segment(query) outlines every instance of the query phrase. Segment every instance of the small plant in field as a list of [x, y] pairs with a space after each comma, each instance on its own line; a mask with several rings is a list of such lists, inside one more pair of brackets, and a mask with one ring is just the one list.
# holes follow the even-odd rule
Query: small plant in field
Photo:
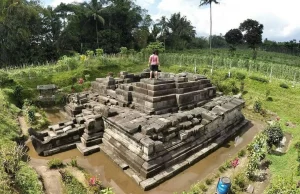
[[288, 89], [290, 87], [285, 83], [281, 83], [280, 86], [282, 88]]
[[98, 56], [102, 56], [104, 52], [104, 50], [102, 49], [96, 49], [96, 55]]
[[246, 151], [243, 149], [238, 152], [238, 157], [241, 158], [245, 156], [246, 155]]
[[266, 98], [266, 101], [272, 102], [273, 100], [273, 98], [269, 96], [269, 97]]
[[219, 178], [220, 176], [219, 172], [218, 174], [217, 172], [214, 177], [215, 178]]
[[78, 167], [77, 160], [76, 158], [72, 158], [70, 164], [72, 167]]
[[260, 100], [256, 100], [254, 103], [253, 108], [254, 112], [259, 113], [260, 113], [260, 112], [262, 109], [262, 104]]
[[62, 168], [64, 165], [62, 161], [58, 159], [54, 158], [55, 159], [51, 159], [50, 162], [49, 160], [47, 164], [50, 169], [55, 169]]
[[111, 188], [108, 188], [101, 190], [100, 194], [114, 194], [114, 193]]
[[241, 81], [240, 86], [240, 92], [243, 93], [244, 91], [244, 81]]
[[232, 188], [231, 186], [232, 193], [238, 193], [242, 192], [246, 190], [247, 182], [247, 178], [246, 178], [244, 173], [238, 173], [233, 179], [232, 184]]
[[300, 150], [300, 142], [297, 142], [294, 146], [296, 149]]
[[271, 90], [267, 89], [266, 93], [266, 97], [267, 99], [270, 95], [270, 91]]
[[261, 77], [255, 76], [250, 76], [249, 78], [253, 80], [258, 81], [263, 83], [267, 83], [270, 82], [266, 79]]
[[224, 165], [224, 168], [228, 169], [232, 168], [232, 165], [230, 161], [228, 160], [227, 160]]
[[218, 170], [219, 170], [220, 173], [222, 173], [227, 169], [223, 166], [220, 166]]
[[246, 77], [246, 75], [242, 73], [238, 72], [237, 71], [236, 78], [239, 80], [244, 80]]
[[300, 176], [300, 163], [297, 168], [297, 176]]
[[205, 181], [205, 182], [207, 185], [211, 185], [213, 181], [213, 179], [209, 178], [208, 177]]
[[199, 187], [203, 192], [206, 192], [208, 190], [206, 186], [204, 184], [200, 184]]

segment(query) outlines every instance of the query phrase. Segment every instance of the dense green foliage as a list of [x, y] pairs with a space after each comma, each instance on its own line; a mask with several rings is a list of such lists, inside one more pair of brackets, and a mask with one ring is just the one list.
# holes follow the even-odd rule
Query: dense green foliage
[[85, 194], [87, 193], [87, 189], [72, 175], [67, 171], [65, 171], [61, 170], [60, 173], [62, 175], [62, 179], [65, 187], [65, 193], [70, 194]]
[[39, 181], [39, 178], [34, 170], [25, 163], [21, 163], [20, 169], [16, 174], [16, 183], [19, 189], [22, 194], [41, 194], [43, 193], [43, 189], [42, 185]]
[[59, 159], [54, 158], [54, 159], [49, 160], [47, 164], [50, 169], [55, 169], [62, 168], [64, 165], [64, 163]]
[[278, 146], [280, 142], [284, 136], [281, 126], [278, 124], [274, 124], [276, 125], [272, 125], [266, 128], [264, 132], [266, 134], [267, 138], [267, 144], [269, 148], [272, 148], [273, 144], [274, 146]]

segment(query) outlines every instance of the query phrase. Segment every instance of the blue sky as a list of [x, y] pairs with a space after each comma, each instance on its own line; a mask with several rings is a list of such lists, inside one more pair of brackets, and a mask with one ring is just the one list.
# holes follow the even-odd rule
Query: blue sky
[[[213, 5], [213, 34], [224, 34], [229, 30], [233, 28], [238, 28], [240, 23], [249, 18], [257, 20], [264, 25], [264, 31], [263, 38], [267, 38], [271, 40], [282, 41], [288, 41], [294, 39], [300, 40], [300, 14], [299, 10], [300, 4], [300, 0], [286, 0], [283, 2], [279, 0], [219, 0], [221, 4]], [[135, 0], [138, 5], [148, 10], [153, 20], [159, 19], [160, 17], [164, 15], [168, 17], [173, 13], [179, 12], [187, 17], [187, 19], [191, 21], [197, 32], [197, 36], [207, 36], [209, 33], [209, 7], [198, 7], [200, 0]], [[60, 2], [69, 3], [74, 1], [81, 2], [84, 0], [41, 0], [44, 5], [57, 6]]]

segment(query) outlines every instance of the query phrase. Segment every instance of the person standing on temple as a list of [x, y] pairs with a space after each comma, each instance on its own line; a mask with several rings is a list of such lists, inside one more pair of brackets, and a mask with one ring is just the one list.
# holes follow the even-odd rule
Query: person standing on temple
[[152, 75], [154, 71], [155, 79], [158, 79], [158, 66], [160, 66], [158, 54], [158, 52], [156, 49], [151, 56], [149, 58], [150, 74], [150, 79], [152, 79]]

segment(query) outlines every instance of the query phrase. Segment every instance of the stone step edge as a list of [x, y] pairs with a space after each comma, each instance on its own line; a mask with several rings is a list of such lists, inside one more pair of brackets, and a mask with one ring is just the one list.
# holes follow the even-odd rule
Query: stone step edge
[[148, 190], [160, 184], [170, 178], [171, 178], [188, 167], [194, 164], [204, 157], [205, 157], [217, 149], [231, 137], [236, 134], [236, 132], [240, 130], [250, 122], [247, 120], [245, 120], [231, 130], [235, 133], [233, 133], [226, 136], [222, 136], [211, 143], [207, 147], [200, 150], [200, 151], [189, 157], [186, 160], [174, 165], [168, 169], [167, 169], [151, 178], [149, 178], [145, 180], [140, 182], [139, 184], [144, 190]]
[[99, 145], [95, 145], [90, 147], [86, 147], [85, 145], [81, 143], [77, 143], [76, 146], [80, 153], [81, 153], [85, 156], [90, 155], [92, 154], [100, 151], [100, 147]]
[[196, 153], [189, 157], [185, 160], [164, 170], [160, 173], [151, 178], [145, 179], [144, 179], [140, 176], [132, 169], [127, 165], [126, 169], [122, 168], [122, 164], [127, 164], [124, 160], [113, 154], [112, 150], [103, 144], [100, 145], [102, 151], [111, 158], [111, 160], [121, 167], [127, 175], [134, 179], [137, 184], [144, 190], [149, 190], [160, 184], [165, 181], [173, 177], [184, 170], [185, 169], [199, 161], [201, 159], [217, 149], [227, 140], [231, 137], [236, 134], [237, 130], [238, 131], [248, 124], [249, 122], [248, 120], [244, 120], [239, 124], [232, 129], [233, 133], [228, 135], [224, 137], [224, 136], [217, 139], [213, 142], [209, 144], [209, 146], [200, 150]]
[[114, 154], [112, 150], [107, 146], [103, 144], [102, 145], [101, 143], [100, 148], [105, 154], [109, 156], [111, 160], [115, 163], [123, 170], [127, 170], [129, 167], [129, 165], [122, 159]]

